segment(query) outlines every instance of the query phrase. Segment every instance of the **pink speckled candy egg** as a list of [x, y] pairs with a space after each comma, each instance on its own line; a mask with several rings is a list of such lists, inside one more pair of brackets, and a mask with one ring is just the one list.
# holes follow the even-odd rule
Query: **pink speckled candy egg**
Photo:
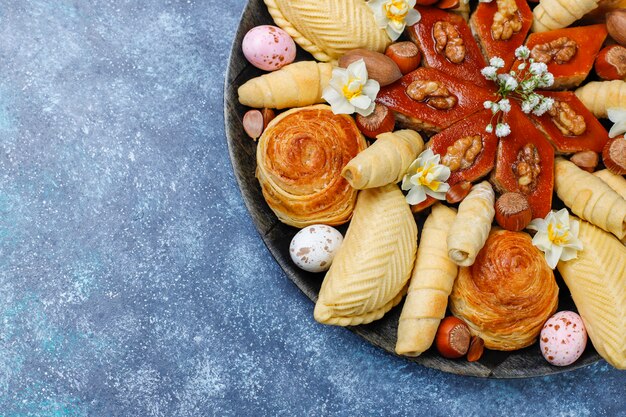
[[269, 25], [264, 25], [255, 27], [248, 31], [243, 40], [242, 47], [244, 55], [249, 62], [256, 67], [268, 71], [272, 71], [277, 70], [286, 65], [294, 61], [296, 53], [296, 47], [293, 40], [287, 32], [277, 27]]
[[305, 227], [296, 234], [291, 242], [289, 252], [294, 263], [300, 268], [309, 272], [321, 272], [329, 269], [333, 260], [343, 241], [343, 237], [339, 231], [332, 227], [325, 225], [318, 224]]
[[587, 341], [587, 333], [583, 321], [579, 315], [570, 311], [562, 311], [557, 313], [547, 320], [542, 329], [540, 337], [540, 345], [541, 351], [545, 359], [553, 365], [560, 366], [566, 366], [572, 364], [581, 356], [585, 349]]

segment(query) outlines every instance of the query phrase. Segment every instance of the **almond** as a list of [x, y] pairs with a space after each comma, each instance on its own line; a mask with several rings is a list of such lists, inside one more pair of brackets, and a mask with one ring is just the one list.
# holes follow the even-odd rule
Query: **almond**
[[368, 78], [375, 80], [379, 83], [381, 87], [391, 84], [401, 78], [402, 74], [396, 63], [392, 59], [385, 55], [380, 53], [363, 49], [356, 49], [346, 53], [338, 60], [338, 67], [347, 68], [350, 64], [363, 58], [368, 72]]
[[253, 109], [255, 110], [250, 110], [245, 113], [242, 120], [243, 127], [248, 136], [256, 141], [257, 138], [261, 136], [264, 130], [264, 126], [263, 115], [260, 110]]
[[610, 12], [606, 14], [606, 25], [609, 35], [618, 43], [623, 46], [626, 46], [626, 9], [617, 9]]
[[532, 220], [532, 213], [531, 208], [527, 199], [522, 193], [508, 192], [501, 195], [497, 200], [495, 204], [495, 218], [498, 225], [507, 230], [514, 231], [520, 231], [526, 227]]
[[459, 358], [463, 356], [467, 353], [469, 346], [471, 337], [469, 327], [461, 320], [452, 316], [444, 318], [441, 322], [436, 333], [435, 342], [437, 349], [442, 356], [448, 358]]
[[421, 59], [421, 55], [419, 49], [413, 42], [407, 41], [392, 44], [386, 49], [385, 55], [392, 59], [398, 66], [403, 75], [415, 70], [419, 66]]
[[582, 151], [573, 155], [569, 160], [580, 168], [591, 173], [595, 170], [599, 162], [599, 156], [596, 152], [590, 151]]
[[363, 116], [357, 113], [356, 120], [356, 124], [360, 131], [367, 137], [371, 139], [375, 139], [380, 134], [393, 131], [395, 124], [395, 119], [392, 113], [386, 105], [376, 103], [374, 110], [369, 116]]
[[597, 56], [595, 61], [594, 68], [599, 77], [605, 80], [621, 80], [626, 78], [626, 47], [618, 45], [611, 45], [602, 49]]
[[602, 157], [604, 164], [608, 170], [618, 175], [626, 175], [626, 139], [623, 135], [615, 138], [609, 139], [602, 152]]
[[463, 181], [450, 187], [446, 194], [446, 201], [450, 204], [455, 204], [461, 202], [469, 193], [471, 189], [472, 185], [469, 181]]

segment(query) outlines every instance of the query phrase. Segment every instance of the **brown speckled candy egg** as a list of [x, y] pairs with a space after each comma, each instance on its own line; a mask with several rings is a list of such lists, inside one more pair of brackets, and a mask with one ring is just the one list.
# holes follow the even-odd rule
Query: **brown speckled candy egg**
[[277, 27], [269, 25], [264, 25], [255, 27], [248, 31], [243, 40], [242, 47], [244, 55], [249, 62], [256, 67], [268, 71], [274, 71], [290, 63], [295, 59], [296, 51], [295, 43], [288, 33]]
[[553, 365], [560, 366], [566, 366], [572, 364], [581, 356], [585, 349], [587, 341], [587, 333], [583, 321], [579, 315], [570, 311], [562, 311], [557, 313], [547, 320], [542, 329], [540, 337], [540, 345], [541, 351], [545, 359]]
[[332, 227], [325, 225], [312, 225], [304, 228], [297, 233], [292, 240], [289, 249], [290, 255], [294, 263], [300, 268], [309, 272], [320, 272], [328, 270], [337, 252], [343, 241], [343, 237], [339, 231]]

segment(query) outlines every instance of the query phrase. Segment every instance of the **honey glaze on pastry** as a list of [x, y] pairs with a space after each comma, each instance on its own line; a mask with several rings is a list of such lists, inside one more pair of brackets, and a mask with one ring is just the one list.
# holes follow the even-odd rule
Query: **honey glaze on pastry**
[[327, 105], [317, 105], [308, 107], [292, 109], [280, 115], [270, 123], [259, 140], [257, 151], [257, 166], [256, 175], [260, 183], [264, 198], [282, 223], [301, 228], [313, 224], [339, 225], [350, 219], [356, 200], [357, 193], [341, 175], [341, 171], [350, 160], [366, 147], [365, 140], [351, 117], [344, 115], [335, 115]]
[[527, 233], [498, 230], [492, 232], [472, 266], [461, 268], [450, 297], [450, 308], [453, 314], [466, 322], [474, 335], [478, 335], [484, 340], [486, 348], [497, 350], [508, 351], [524, 348], [535, 342], [545, 321], [556, 311], [558, 302], [558, 289], [553, 272], [547, 264], [542, 253], [532, 245], [531, 237]]

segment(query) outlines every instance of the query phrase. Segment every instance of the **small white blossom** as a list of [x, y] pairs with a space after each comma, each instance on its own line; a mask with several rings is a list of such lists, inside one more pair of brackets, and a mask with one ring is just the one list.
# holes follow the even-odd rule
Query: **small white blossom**
[[526, 67], [526, 63], [522, 63], [517, 66], [519, 67], [517, 67], [519, 71], [521, 71], [525, 69]]
[[488, 133], [492, 133], [493, 131], [493, 126], [492, 124], [488, 124], [485, 129], [486, 132]]
[[494, 67], [498, 69], [503, 68], [505, 64], [504, 60], [502, 58], [498, 57], [492, 57], [489, 62], [490, 66]]
[[526, 80], [522, 82], [520, 86], [523, 92], [525, 93], [529, 93], [533, 91], [537, 86], [537, 81], [536, 77], [532, 77], [532, 78]]
[[531, 230], [536, 230], [537, 232], [532, 240], [533, 245], [544, 252], [546, 261], [552, 270], [556, 267], [559, 261], [566, 261], [577, 258], [577, 252], [583, 250], [582, 242], [578, 239], [579, 227], [579, 222], [575, 220], [570, 220], [569, 214], [566, 208], [556, 212], [552, 211], [547, 215], [545, 219], [538, 218], [531, 221], [527, 228]]
[[538, 63], [532, 62], [529, 68], [530, 73], [534, 75], [541, 75], [546, 72], [547, 72], [547, 66], [545, 63], [541, 62]]
[[518, 84], [517, 80], [510, 75], [508, 74], [502, 74], [497, 76], [501, 84], [503, 84], [503, 87], [506, 92], [511, 92], [518, 88]]
[[537, 107], [533, 110], [533, 114], [540, 116], [544, 114], [549, 110], [551, 109], [554, 103], [554, 99], [547, 97], [543, 97], [538, 107]]
[[522, 45], [515, 50], [515, 55], [517, 58], [525, 60], [526, 58], [527, 60], [530, 55], [530, 51], [527, 47]]
[[495, 133], [497, 137], [503, 137], [508, 136], [511, 132], [510, 126], [508, 124], [504, 123], [498, 123], [496, 126], [496, 131]]
[[385, 30], [390, 38], [394, 41], [398, 39], [403, 32], [406, 26], [411, 26], [420, 21], [421, 17], [420, 13], [414, 8], [417, 0], [370, 0], [367, 4], [373, 11], [378, 27]]
[[369, 80], [366, 66], [364, 61], [361, 59], [349, 65], [346, 69], [340, 68], [334, 68], [332, 71], [332, 77], [328, 85], [323, 91], [322, 97], [331, 105], [332, 111], [336, 114], [351, 114], [355, 112], [364, 116], [368, 116], [373, 112], [375, 105], [374, 101], [379, 91], [380, 87], [379, 83], [374, 80]]
[[533, 107], [532, 105], [528, 100], [524, 100], [521, 107], [523, 112], [528, 114], [529, 113], [532, 111]]
[[622, 134], [626, 133], [626, 106], [621, 108], [608, 108], [607, 111], [608, 117], [614, 124], [611, 128], [609, 132], [609, 137], [614, 138]]
[[401, 188], [405, 191], [409, 190], [406, 199], [409, 204], [414, 205], [418, 204], [426, 200], [427, 195], [440, 200], [444, 200], [446, 193], [450, 187], [446, 182], [451, 174], [450, 167], [440, 164], [440, 154], [434, 154], [431, 149], [425, 149], [410, 166], [407, 173], [403, 178]]
[[553, 85], [554, 81], [554, 77], [552, 73], [548, 72], [546, 72], [541, 76], [537, 83], [538, 87], [543, 88], [550, 87]]
[[488, 67], [484, 67], [481, 71], [481, 73], [486, 79], [491, 80], [495, 80], [497, 75], [497, 68], [492, 66], [486, 66]]
[[511, 105], [509, 99], [501, 99], [498, 103], [500, 110], [504, 113], [508, 113], [511, 109]]
[[491, 109], [491, 107], [492, 107], [494, 103], [493, 102], [488, 100], [489, 101], [484, 101], [483, 104], [484, 108], [487, 109]]

